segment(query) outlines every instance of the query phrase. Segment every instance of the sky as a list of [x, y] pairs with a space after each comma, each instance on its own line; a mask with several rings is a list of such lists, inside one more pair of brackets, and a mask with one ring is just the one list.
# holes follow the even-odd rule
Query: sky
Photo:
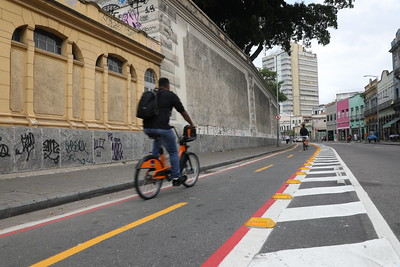
[[[330, 44], [324, 47], [314, 42], [310, 50], [317, 54], [318, 60], [319, 90], [319, 98], [320, 104], [326, 104], [335, 100], [336, 93], [350, 92], [355, 91], [364, 91], [364, 87], [368, 84], [370, 77], [362, 77], [365, 75], [372, 75], [380, 78], [383, 70], [392, 71], [392, 57], [389, 51], [391, 47], [391, 43], [394, 38], [397, 31], [400, 27], [400, 0], [356, 0], [352, 9], [348, 9], [340, 10], [338, 14], [338, 29], [330, 29], [331, 39]], [[264, 50], [260, 55], [253, 63], [258, 67], [262, 67], [262, 57], [266, 55]], [[307, 3], [316, 1], [304, 1]], [[288, 0], [285, 2], [296, 2]]]

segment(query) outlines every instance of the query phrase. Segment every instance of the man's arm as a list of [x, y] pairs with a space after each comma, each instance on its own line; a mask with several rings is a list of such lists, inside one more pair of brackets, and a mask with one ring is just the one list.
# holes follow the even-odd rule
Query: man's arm
[[191, 128], [195, 128], [195, 126], [188, 113], [186, 112], [188, 111], [185, 111], [181, 112], [182, 117], [188, 122]]

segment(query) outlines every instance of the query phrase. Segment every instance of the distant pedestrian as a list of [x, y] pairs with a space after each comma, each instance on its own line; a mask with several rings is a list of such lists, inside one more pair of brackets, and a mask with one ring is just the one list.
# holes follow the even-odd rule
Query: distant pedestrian
[[354, 141], [357, 141], [358, 139], [357, 134], [354, 134]]
[[290, 140], [290, 136], [288, 135], [285, 136], [286, 144], [289, 144]]

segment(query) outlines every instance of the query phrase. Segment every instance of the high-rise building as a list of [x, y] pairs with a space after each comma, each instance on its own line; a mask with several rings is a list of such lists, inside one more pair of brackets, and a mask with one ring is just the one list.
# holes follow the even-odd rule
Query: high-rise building
[[319, 105], [318, 74], [317, 55], [307, 50], [300, 44], [292, 43], [291, 46], [291, 55], [283, 51], [279, 51], [263, 58], [263, 66], [273, 71], [276, 71], [278, 75], [278, 81], [282, 82], [281, 90], [287, 97], [289, 99], [281, 104], [281, 113], [288, 114], [292, 114], [296, 116], [307, 115], [312, 115], [312, 108]]

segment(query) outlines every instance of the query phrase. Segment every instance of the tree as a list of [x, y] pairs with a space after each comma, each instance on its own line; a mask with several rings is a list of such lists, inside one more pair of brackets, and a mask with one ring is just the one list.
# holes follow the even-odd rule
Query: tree
[[[258, 70], [260, 71], [259, 72], [263, 78], [266, 82], [268, 87], [274, 95], [276, 98], [276, 72], [270, 70], [266, 68], [262, 68]], [[278, 102], [283, 102], [287, 100], [287, 96], [280, 90], [282, 82], [279, 82], [278, 85], [279, 96], [278, 97]]]
[[[324, 0], [323, 4], [312, 3], [307, 5], [303, 2], [289, 4], [282, 0], [192, 0], [244, 51], [253, 61], [260, 53], [264, 47], [271, 48], [276, 45], [282, 46], [286, 52], [290, 52], [290, 42], [297, 42], [302, 41], [306, 47], [310, 46], [312, 39], [316, 39], [319, 44], [326, 45], [330, 43], [330, 37], [329, 28], [337, 29], [337, 14], [340, 9], [348, 8], [352, 8], [355, 0]], [[250, 55], [252, 47], [256, 47], [256, 51]]]

